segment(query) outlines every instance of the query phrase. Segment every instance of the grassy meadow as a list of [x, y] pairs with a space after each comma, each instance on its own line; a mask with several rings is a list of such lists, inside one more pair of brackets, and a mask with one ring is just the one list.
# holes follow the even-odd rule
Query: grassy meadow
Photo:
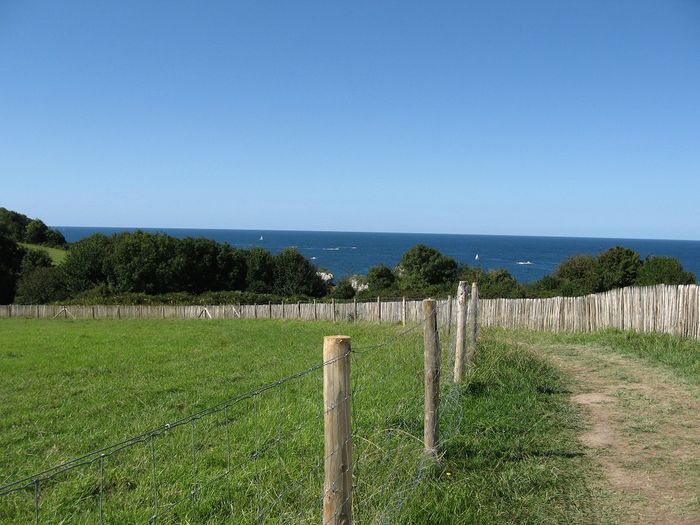
[[18, 243], [23, 247], [27, 249], [42, 251], [46, 252], [52, 260], [54, 265], [58, 265], [62, 263], [66, 258], [69, 250], [59, 248], [49, 247], [41, 245], [32, 244], [24, 243]]
[[[426, 461], [422, 453], [423, 353], [421, 329], [403, 333], [400, 326], [284, 321], [93, 321], [2, 319], [0, 323], [0, 479], [2, 485], [156, 428], [160, 432], [86, 458], [81, 466], [0, 497], [0, 523], [31, 523], [38, 500], [41, 523], [103, 523], [150, 523], [156, 514], [158, 523], [218, 523], [233, 515], [236, 523], [319, 523], [323, 480], [322, 377], [318, 369], [236, 402], [235, 396], [321, 363], [322, 336], [343, 333], [352, 337], [354, 513], [357, 523], [585, 523], [605, 521], [595, 488], [596, 471], [576, 438], [582, 430], [580, 413], [567, 399], [567, 381], [553, 368], [519, 348], [498, 331], [483, 331], [476, 362], [459, 388], [447, 383], [450, 340], [443, 336], [443, 382], [440, 426], [442, 454], [438, 462]], [[178, 424], [185, 417], [217, 404], [218, 409]]]

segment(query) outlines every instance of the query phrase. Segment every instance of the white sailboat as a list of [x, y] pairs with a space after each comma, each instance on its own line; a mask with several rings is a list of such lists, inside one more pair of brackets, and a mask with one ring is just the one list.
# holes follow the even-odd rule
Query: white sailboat
[[479, 254], [477, 253], [475, 257], [475, 260], [478, 261], [479, 261]]
[[263, 236], [261, 235], [259, 239], [261, 242], [263, 240]]

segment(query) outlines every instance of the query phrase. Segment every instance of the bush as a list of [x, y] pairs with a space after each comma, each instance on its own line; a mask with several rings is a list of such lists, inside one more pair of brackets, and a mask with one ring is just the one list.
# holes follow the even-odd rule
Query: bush
[[573, 296], [590, 294], [600, 290], [601, 282], [600, 267], [596, 258], [589, 255], [575, 255], [564, 260], [555, 271], [553, 276], [560, 282], [560, 290], [563, 296]]
[[247, 269], [246, 278], [246, 289], [252, 292], [259, 293], [268, 293], [272, 291], [274, 280], [274, 262], [271, 252], [258, 247], [254, 247], [246, 252]]
[[37, 267], [22, 275], [18, 283], [17, 289], [16, 302], [20, 304], [45, 304], [66, 299], [68, 295], [65, 278], [62, 268], [58, 267]]
[[418, 244], [407, 251], [402, 257], [399, 263], [399, 274], [403, 282], [402, 287], [421, 287], [433, 285], [440, 285], [454, 282], [457, 272], [458, 266], [455, 260], [442, 254], [435, 249], [422, 244]]
[[110, 289], [118, 293], [129, 292], [141, 292], [154, 294], [174, 291], [178, 291], [177, 269], [178, 239], [162, 234], [150, 234], [137, 231], [133, 233], [123, 233], [115, 235], [111, 238], [111, 247], [105, 259], [105, 273]]
[[283, 296], [303, 295], [313, 297], [321, 297], [327, 293], [326, 285], [317, 273], [317, 269], [297, 250], [293, 248], [286, 248], [273, 257], [274, 269], [273, 293]]
[[23, 275], [28, 273], [37, 268], [47, 268], [53, 266], [53, 261], [47, 252], [41, 250], [27, 249], [21, 263], [21, 274]]
[[346, 279], [341, 281], [337, 284], [333, 290], [332, 295], [334, 298], [343, 300], [346, 299], [352, 299], [355, 295], [355, 290], [349, 280]]
[[72, 296], [106, 283], [107, 278], [105, 270], [106, 262], [111, 246], [111, 239], [101, 234], [94, 234], [72, 244], [65, 260], [62, 265], [64, 272], [67, 287]]
[[597, 260], [599, 275], [598, 291], [602, 292], [615, 288], [620, 288], [630, 286], [634, 284], [638, 273], [642, 265], [639, 254], [632, 250], [627, 248], [618, 246], [608, 250], [600, 255]]
[[396, 277], [393, 271], [388, 267], [384, 265], [378, 265], [369, 269], [367, 276], [367, 280], [368, 290], [373, 293], [382, 291], [393, 287], [396, 281]]
[[694, 274], [690, 272], [684, 271], [682, 264], [676, 259], [672, 257], [656, 256], [650, 256], [645, 259], [640, 268], [636, 277], [635, 284], [644, 286], [644, 285], [667, 284], [673, 285], [692, 284], [696, 283], [696, 279]]

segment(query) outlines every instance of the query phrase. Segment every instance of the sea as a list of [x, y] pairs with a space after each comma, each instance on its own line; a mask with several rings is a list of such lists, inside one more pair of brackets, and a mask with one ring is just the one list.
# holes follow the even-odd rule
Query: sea
[[624, 246], [637, 251], [643, 258], [651, 255], [672, 256], [680, 260], [685, 269], [700, 277], [700, 241], [524, 236], [399, 233], [262, 230], [205, 229], [80, 227], [55, 226], [71, 243], [95, 233], [109, 235], [121, 232], [140, 230], [153, 233], [164, 233], [178, 238], [191, 237], [204, 237], [240, 248], [261, 247], [275, 253], [287, 247], [295, 247], [319, 268], [332, 272], [336, 280], [355, 274], [366, 274], [370, 267], [380, 264], [394, 267], [407, 250], [417, 244], [425, 244], [461, 262], [487, 270], [505, 268], [521, 283], [532, 282], [550, 273], [567, 257], [578, 254], [596, 254], [615, 246]]

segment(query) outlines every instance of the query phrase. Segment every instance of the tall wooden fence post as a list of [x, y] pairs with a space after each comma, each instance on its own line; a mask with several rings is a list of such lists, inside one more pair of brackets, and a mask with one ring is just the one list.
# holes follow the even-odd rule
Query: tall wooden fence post
[[439, 337], [437, 327], [437, 318], [434, 299], [425, 299], [423, 303], [423, 311], [425, 318], [424, 333], [424, 446], [426, 453], [433, 457], [437, 457], [439, 440], [438, 432], [439, 416], [438, 410], [439, 404], [440, 360]]
[[403, 295], [402, 302], [402, 326], [406, 326], [407, 312], [406, 297], [404, 296]]
[[350, 363], [351, 338], [346, 336], [328, 336], [324, 338], [323, 357], [324, 432], [324, 461], [323, 524], [344, 525], [352, 525], [352, 452]]
[[382, 319], [381, 304], [381, 299], [379, 295], [377, 298], [377, 319], [379, 324], [381, 324]]
[[447, 302], [447, 333], [448, 339], [451, 334], [452, 314], [452, 299], [451, 295], [448, 295]]
[[464, 372], [464, 365], [466, 349], [466, 332], [467, 310], [467, 281], [460, 281], [458, 286], [457, 299], [457, 321], [456, 332], [455, 355], [453, 378], [454, 382], [461, 382]]
[[470, 328], [469, 341], [469, 349], [467, 355], [467, 360], [470, 361], [474, 358], [476, 352], [478, 332], [478, 286], [476, 282], [473, 282], [471, 288], [471, 297], [469, 311], [469, 322], [468, 324]]

